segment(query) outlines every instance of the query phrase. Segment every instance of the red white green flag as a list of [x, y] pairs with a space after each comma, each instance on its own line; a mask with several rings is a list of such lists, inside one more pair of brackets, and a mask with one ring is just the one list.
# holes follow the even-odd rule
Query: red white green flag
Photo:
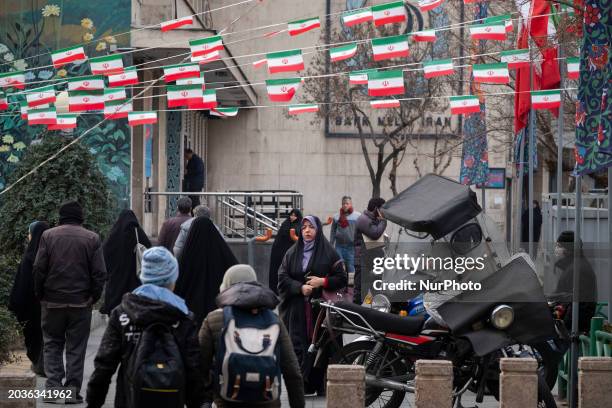
[[373, 16], [371, 8], [367, 6], [367, 8], [358, 9], [353, 11], [348, 11], [342, 14], [342, 21], [345, 26], [350, 27], [355, 25], [373, 20]]
[[7, 110], [9, 106], [8, 104], [8, 100], [7, 96], [3, 93], [0, 93], [0, 110]]
[[409, 56], [408, 36], [404, 35], [397, 35], [399, 36], [394, 36], [372, 39], [371, 42], [373, 51], [374, 61], [378, 61]]
[[104, 102], [112, 101], [121, 100], [127, 99], [127, 96], [125, 88], [121, 87], [117, 88], [108, 88], [104, 89]]
[[531, 91], [531, 101], [533, 109], [552, 109], [560, 107], [561, 97], [560, 90], [546, 90], [542, 91]]
[[95, 91], [72, 91], [68, 92], [69, 100], [69, 112], [76, 112], [102, 110], [104, 109], [104, 90], [97, 90]]
[[157, 113], [153, 111], [142, 111], [138, 112], [128, 112], [128, 126], [134, 126], [148, 124], [153, 124], [157, 123]]
[[567, 72], [568, 78], [574, 80], [579, 79], [580, 74], [579, 70], [580, 60], [578, 57], [569, 57], [571, 58], [567, 58]]
[[[27, 102], [23, 101], [20, 101], [20, 113], [21, 119], [26, 120], [27, 120], [28, 109]], [[47, 107], [49, 106], [44, 106]], [[43, 107], [38, 107], [41, 108]]]
[[419, 0], [419, 8], [421, 12], [429, 11], [434, 9], [441, 5], [444, 1], [445, 0]]
[[387, 99], [385, 100], [378, 100], [370, 101], [370, 104], [371, 108], [376, 109], [383, 109], [396, 108], [400, 107], [400, 101], [395, 99]]
[[295, 104], [297, 105], [292, 105], [288, 107], [288, 114], [292, 115], [296, 115], [304, 113], [317, 112], [319, 111], [319, 106], [316, 104]]
[[471, 25], [469, 28], [470, 34], [472, 39], [479, 40], [506, 40], [507, 34], [504, 21], [499, 21], [497, 22], [483, 23]]
[[254, 68], [259, 68], [267, 64], [267, 60], [268, 59], [264, 58], [262, 59], [257, 60], [252, 63]]
[[357, 46], [356, 42], [351, 44], [345, 45], [338, 47], [332, 48], [329, 50], [330, 56], [332, 62], [336, 62], [344, 60], [349, 59], [356, 55], [357, 50]]
[[180, 27], [193, 24], [193, 16], [185, 16], [187, 17], [183, 17], [163, 22], [160, 24], [161, 28], [161, 31], [164, 32], [179, 28]]
[[193, 85], [167, 85], [167, 104], [168, 108], [183, 106], [198, 105], [202, 102], [203, 94], [202, 87], [198, 84]]
[[446, 59], [442, 60], [434, 60], [427, 62], [423, 62], [424, 70], [424, 74], [425, 78], [431, 78], [448, 75], [454, 73], [453, 63], [451, 59]]
[[233, 117], [237, 115], [239, 108], [235, 107], [226, 107], [222, 108], [218, 108], [212, 109], [211, 108], [210, 113], [212, 116], [225, 117]]
[[473, 65], [473, 71], [474, 81], [482, 83], [505, 84], [509, 82], [508, 63], [492, 63], [490, 64], [477, 64]]
[[93, 76], [88, 76], [73, 78], [68, 78], [68, 91], [87, 90], [100, 90], [105, 88], [104, 75], [91, 75]]
[[394, 23], [400, 23], [406, 21], [407, 17], [405, 7], [403, 1], [396, 1], [388, 3], [372, 6], [371, 8], [375, 25], [375, 26], [379, 26]]
[[108, 82], [110, 87], [120, 87], [137, 84], [139, 83], [137, 69], [134, 67], [125, 68], [123, 73], [116, 74], [108, 76]]
[[118, 119], [127, 117], [129, 112], [133, 112], [133, 106], [131, 101], [121, 100], [111, 101], [105, 102], [104, 111], [104, 115], [105, 119]]
[[480, 112], [480, 102], [477, 96], [467, 95], [469, 96], [451, 96], [450, 99], [451, 114], [455, 115], [460, 114], [467, 114], [476, 113]]
[[53, 85], [49, 85], [44, 87], [33, 89], [28, 90], [26, 96], [27, 103], [29, 108], [37, 107], [43, 105], [56, 102], [56, 96], [55, 89]]
[[209, 53], [205, 55], [203, 55], [196, 57], [191, 56], [191, 61], [199, 63], [200, 65], [204, 65], [214, 61], [220, 60], [221, 59], [221, 55], [219, 51], [218, 50]]
[[211, 53], [215, 51], [223, 51], [224, 47], [221, 35], [216, 36], [208, 37], [189, 41], [191, 52], [191, 57], [197, 57], [206, 55]]
[[428, 30], [419, 31], [412, 33], [411, 37], [413, 41], [420, 42], [435, 42], [436, 40], [436, 31], [432, 29]]
[[27, 115], [28, 125], [47, 125], [56, 123], [56, 109], [53, 107], [47, 107], [49, 108], [35, 109], [29, 109]]
[[217, 107], [216, 90], [214, 89], [208, 89], [203, 91], [202, 98], [198, 103], [190, 104], [188, 109], [195, 109], [199, 110], [212, 109]]
[[349, 73], [349, 83], [352, 85], [367, 85], [368, 83], [368, 74], [374, 72], [376, 72], [376, 69], [371, 69], [367, 70], [363, 70], [353, 71]]
[[494, 16], [486, 18], [482, 21], [486, 24], [491, 23], [496, 23], [500, 22], [500, 21], [504, 23], [505, 31], [509, 32], [513, 31], [513, 26], [511, 14], [503, 14], [505, 15]]
[[25, 81], [25, 76], [24, 72], [20, 71], [18, 72], [12, 72], [0, 73], [0, 88], [13, 87], [19, 89], [24, 89], [26, 80]]
[[516, 69], [524, 67], [528, 67], [530, 64], [530, 53], [529, 49], [518, 49], [512, 50], [502, 51], [500, 55], [501, 57], [501, 62], [508, 64], [508, 69]]
[[186, 63], [188, 64], [179, 64], [167, 66], [163, 67], [164, 79], [166, 83], [173, 82], [179, 79], [198, 77], [200, 76], [200, 68], [198, 64]]
[[301, 49], [296, 50], [293, 50], [266, 54], [267, 65], [270, 74], [285, 72], [292, 72], [304, 70], [304, 63]]
[[77, 114], [56, 114], [56, 124], [49, 124], [47, 127], [48, 130], [59, 130], [72, 129], [77, 127]]
[[92, 74], [97, 75], [109, 75], [121, 73], [124, 71], [122, 56], [118, 54], [104, 56], [91, 58], [89, 60], [90, 67]]
[[201, 85], [201, 86], [204, 91], [205, 87], [205, 83], [204, 72], [200, 72], [200, 77], [196, 78], [192, 78], [180, 79], [176, 81], [176, 85], [196, 85], [194, 84]]
[[294, 96], [298, 89], [301, 82], [301, 78], [288, 78], [282, 79], [266, 80], [266, 85], [269, 98], [272, 102], [288, 102], [292, 100]]
[[84, 60], [87, 58], [83, 46], [75, 46], [58, 50], [51, 53], [51, 57], [54, 68], [60, 68], [65, 65], [72, 62], [77, 61]]
[[368, 73], [368, 96], [386, 96], [404, 94], [404, 79], [402, 70], [388, 70], [386, 71], [379, 71]]
[[288, 31], [290, 36], [295, 36], [320, 27], [320, 19], [317, 17], [311, 18], [294, 21], [288, 23]]

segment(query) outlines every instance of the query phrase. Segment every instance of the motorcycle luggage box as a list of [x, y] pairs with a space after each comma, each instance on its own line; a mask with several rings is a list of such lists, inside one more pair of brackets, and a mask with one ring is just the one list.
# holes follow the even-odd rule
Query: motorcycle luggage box
[[382, 207], [382, 212], [385, 218], [411, 231], [431, 234], [433, 239], [438, 239], [446, 235], [475, 217], [482, 211], [477, 201], [476, 193], [466, 186], [447, 178], [434, 174], [427, 174], [402, 192], [385, 203]]
[[[334, 305], [339, 308], [349, 310], [362, 316], [372, 328], [379, 332], [399, 334], [409, 336], [415, 336], [419, 334], [423, 326], [425, 319], [423, 316], [406, 316], [404, 317], [379, 311], [371, 308], [358, 305], [348, 302], [338, 302]], [[345, 316], [355, 324], [364, 327], [368, 327], [361, 319], [353, 314], [344, 313]]]

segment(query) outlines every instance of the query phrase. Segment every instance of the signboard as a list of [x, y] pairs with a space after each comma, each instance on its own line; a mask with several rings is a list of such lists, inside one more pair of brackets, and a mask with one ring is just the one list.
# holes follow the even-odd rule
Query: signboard
[[[506, 172], [506, 168], [489, 168], [489, 172], [487, 181], [484, 186], [485, 189], [505, 189]], [[482, 188], [482, 185], [477, 185], [478, 188]]]

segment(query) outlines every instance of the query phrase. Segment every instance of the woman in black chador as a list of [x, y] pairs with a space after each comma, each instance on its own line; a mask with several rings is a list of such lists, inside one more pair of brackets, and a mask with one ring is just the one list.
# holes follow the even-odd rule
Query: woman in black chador
[[297, 236], [300, 232], [300, 226], [302, 219], [302, 213], [297, 209], [292, 209], [288, 218], [284, 220], [279, 229], [273, 243], [271, 251], [269, 274], [269, 286], [274, 292], [278, 294], [278, 270], [281, 264], [285, 254], [294, 243], [289, 231], [293, 228]]
[[104, 303], [100, 309], [101, 313], [109, 315], [114, 308], [119, 305], [124, 294], [130, 292], [141, 284], [137, 272], [136, 247], [138, 235], [138, 242], [150, 249], [151, 244], [146, 234], [141, 227], [134, 212], [126, 209], [122, 210], [103, 245], [103, 250], [107, 273], [107, 280], [104, 297]]
[[44, 368], [42, 348], [43, 344], [41, 326], [41, 309], [40, 304], [34, 293], [33, 266], [41, 237], [44, 231], [48, 229], [49, 225], [45, 222], [41, 221], [36, 221], [29, 225], [29, 242], [25, 251], [18, 269], [10, 295], [9, 302], [9, 308], [15, 315], [18, 321], [23, 325], [22, 332], [24, 337], [27, 355], [32, 363], [32, 370], [40, 376], [44, 376]]
[[190, 311], [194, 313], [198, 328], [209, 312], [216, 309], [215, 298], [219, 294], [219, 290], [225, 271], [231, 266], [239, 263], [211, 220], [206, 217], [197, 217], [191, 225], [183, 250], [179, 259], [179, 277], [176, 283], [175, 293], [184, 299]]

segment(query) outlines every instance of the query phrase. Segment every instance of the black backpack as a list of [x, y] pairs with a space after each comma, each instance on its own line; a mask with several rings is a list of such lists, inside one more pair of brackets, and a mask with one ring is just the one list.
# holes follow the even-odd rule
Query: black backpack
[[143, 330], [127, 361], [125, 373], [127, 401], [129, 406], [134, 408], [160, 406], [171, 408], [184, 406], [186, 392], [185, 369], [182, 355], [178, 344], [171, 328], [161, 323], [153, 323]]

